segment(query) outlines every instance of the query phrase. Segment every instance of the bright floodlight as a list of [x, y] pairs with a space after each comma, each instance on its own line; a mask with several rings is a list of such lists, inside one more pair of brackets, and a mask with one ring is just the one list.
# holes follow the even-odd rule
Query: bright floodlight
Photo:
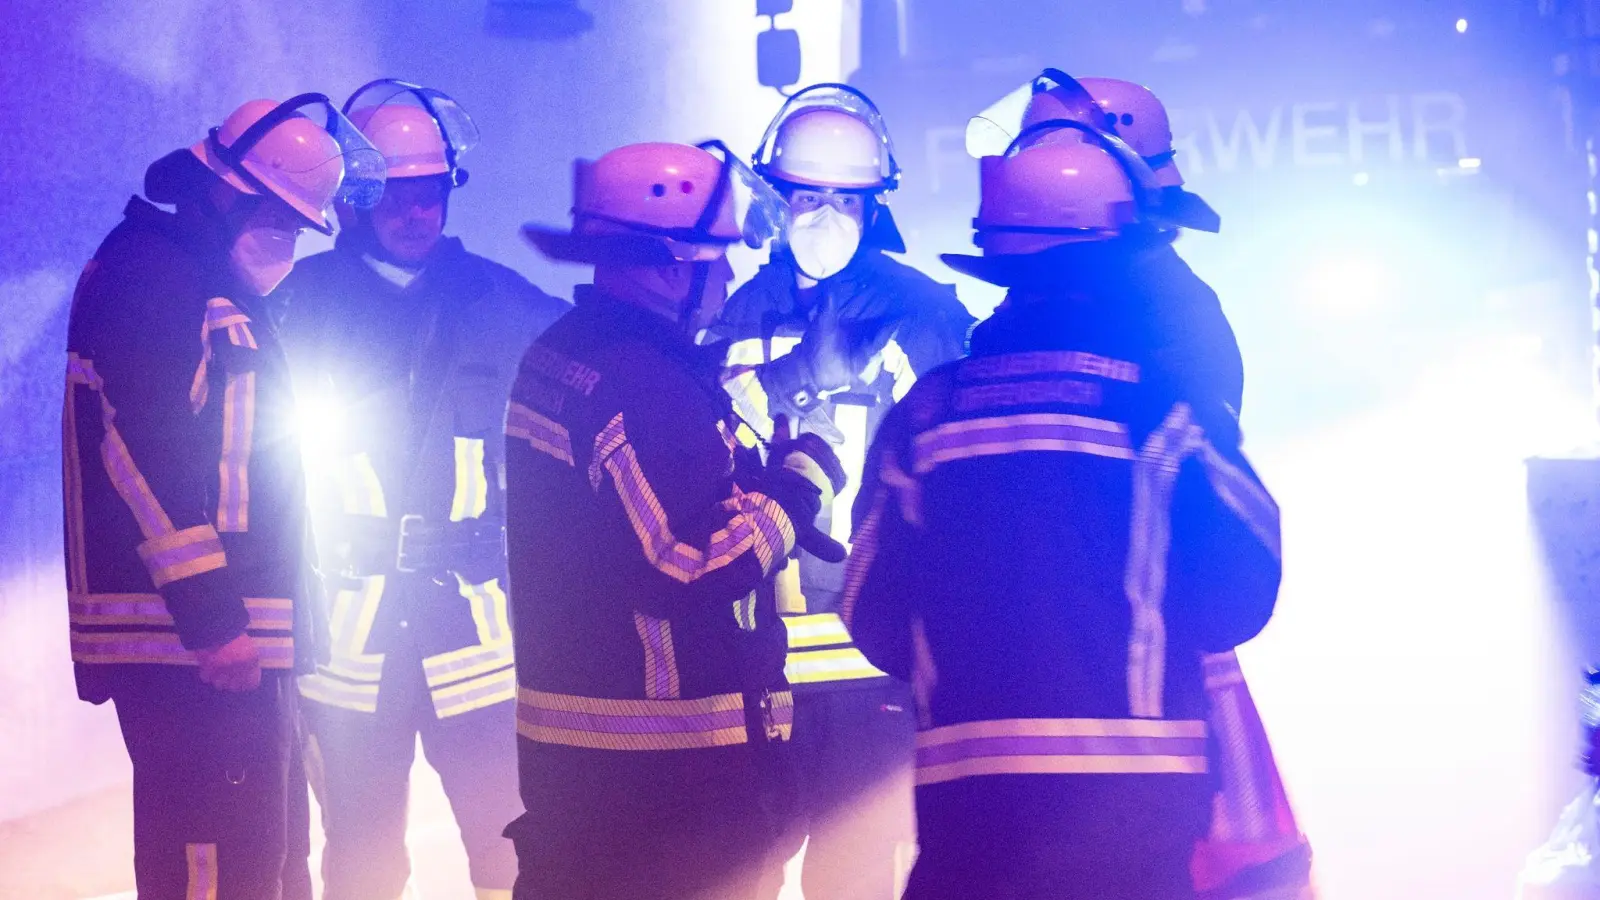
[[1464, 34], [1468, 29], [1468, 20], [1464, 18], [1457, 19], [1456, 26], [1455, 26], [1458, 33]]

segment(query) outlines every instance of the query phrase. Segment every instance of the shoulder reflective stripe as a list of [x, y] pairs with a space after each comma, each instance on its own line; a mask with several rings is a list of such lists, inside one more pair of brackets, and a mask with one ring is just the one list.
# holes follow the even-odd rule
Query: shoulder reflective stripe
[[917, 784], [928, 785], [977, 776], [1011, 774], [1204, 774], [1207, 770], [1206, 723], [1195, 721], [1062, 719], [1014, 719], [964, 723], [921, 732], [917, 739]]
[[[633, 700], [592, 698], [543, 692], [522, 688], [518, 700], [518, 728], [520, 736], [536, 742], [595, 749], [640, 751], [694, 749], [736, 745], [747, 742], [746, 720], [742, 694], [725, 694], [689, 700]], [[772, 694], [773, 725], [786, 734], [794, 721], [791, 693]]]
[[802, 616], [787, 616], [782, 619], [787, 630], [788, 646], [792, 649], [798, 649], [850, 643], [851, 638], [839, 615], [832, 613], [822, 613]]
[[652, 699], [677, 699], [681, 694], [681, 686], [670, 622], [635, 612], [633, 617], [636, 629], [642, 645], [644, 656], [645, 695]]
[[764, 572], [770, 574], [792, 549], [794, 538], [793, 526], [777, 503], [759, 492], [744, 493], [734, 487], [734, 496], [722, 503], [724, 509], [735, 514], [726, 527], [712, 535], [705, 551], [677, 541], [672, 532], [658, 497], [649, 483], [628, 440], [620, 413], [596, 439], [595, 459], [609, 473], [625, 511], [646, 556], [656, 569], [685, 584], [730, 564], [746, 552], [754, 551]]
[[1160, 718], [1164, 703], [1166, 637], [1163, 606], [1170, 539], [1171, 492], [1183, 460], [1198, 449], [1202, 438], [1186, 404], [1176, 404], [1160, 427], [1148, 437], [1134, 466], [1130, 542], [1124, 583], [1132, 614], [1127, 673], [1130, 713], [1141, 718]]
[[440, 718], [447, 718], [516, 699], [517, 687], [514, 668], [506, 669], [455, 684], [433, 691], [432, 697], [436, 713]]
[[623, 446], [627, 440], [623, 423], [623, 413], [617, 413], [595, 438], [588, 474], [592, 489], [597, 490], [604, 477], [605, 466], [611, 455]]
[[1276, 502], [1256, 481], [1226, 459], [1207, 441], [1201, 446], [1199, 455], [1213, 489], [1221, 500], [1240, 518], [1275, 559], [1281, 560], [1280, 514]]
[[564, 426], [521, 404], [513, 402], [509, 405], [506, 432], [508, 436], [528, 441], [530, 446], [571, 466], [575, 464], [570, 434]]
[[343, 499], [344, 513], [387, 518], [387, 512], [383, 489], [370, 455], [363, 452], [348, 458], [339, 482]]
[[454, 440], [455, 452], [455, 487], [449, 521], [458, 522], [479, 517], [486, 511], [488, 486], [487, 475], [484, 468], [485, 446], [483, 439], [456, 436]]
[[352, 685], [335, 679], [320, 671], [314, 674], [301, 676], [297, 681], [300, 696], [330, 706], [360, 712], [375, 713], [379, 689], [377, 684]]
[[943, 463], [986, 456], [1039, 451], [1071, 452], [1117, 459], [1133, 459], [1133, 453], [1126, 426], [1121, 423], [1075, 415], [1050, 413], [1035, 413], [947, 422], [916, 436], [914, 443], [915, 454], [914, 471], [924, 475]]
[[219, 884], [218, 859], [217, 844], [186, 844], [187, 868], [187, 885], [184, 900], [217, 900]]
[[225, 567], [227, 558], [220, 538], [215, 528], [208, 524], [160, 535], [138, 545], [137, 552], [149, 572], [155, 587], [160, 588], [172, 582]]
[[[183, 648], [175, 632], [119, 632], [76, 632], [71, 635], [72, 657], [75, 662], [90, 664], [111, 664], [115, 663], [146, 664], [196, 665], [194, 654]], [[293, 637], [253, 637], [261, 657], [263, 668], [288, 669], [294, 666]]]
[[794, 685], [886, 677], [885, 673], [873, 667], [860, 650], [854, 647], [834, 649], [791, 652], [786, 659], [785, 674], [788, 681]]

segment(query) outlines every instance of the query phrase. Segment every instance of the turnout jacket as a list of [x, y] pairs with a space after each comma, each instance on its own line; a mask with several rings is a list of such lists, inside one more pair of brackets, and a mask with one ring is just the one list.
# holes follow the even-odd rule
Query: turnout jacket
[[[836, 443], [851, 483], [839, 500], [836, 515], [843, 520], [860, 479], [862, 456], [884, 416], [920, 374], [962, 356], [974, 321], [951, 287], [876, 249], [864, 248], [842, 272], [819, 283], [811, 305], [801, 304], [792, 260], [778, 253], [732, 296], [711, 334], [733, 342], [729, 363], [756, 366], [754, 371], [730, 382], [740, 409], [769, 432], [771, 414], [789, 413], [804, 430], [817, 431]], [[877, 685], [885, 679], [853, 645], [837, 614], [844, 568], [801, 555], [798, 591], [785, 592], [783, 609], [789, 638], [788, 678], [798, 691]], [[840, 347], [849, 357], [845, 364], [857, 375], [845, 391], [800, 413], [780, 395], [797, 387], [813, 391], [815, 386], [795, 385], [773, 372], [772, 361], [791, 352], [811, 325], [826, 293], [839, 311]], [[846, 530], [835, 528], [837, 538], [848, 538]]]
[[357, 712], [375, 712], [388, 656], [420, 655], [434, 710], [442, 719], [513, 699], [515, 690], [503, 562], [501, 469], [506, 402], [518, 362], [533, 338], [569, 307], [503, 266], [466, 251], [458, 238], [444, 238], [421, 271], [404, 287], [381, 274], [366, 253], [367, 232], [344, 231], [334, 250], [303, 260], [281, 288], [286, 338], [303, 406], [320, 414], [308, 418], [313, 505], [329, 588], [332, 659], [299, 681], [303, 697]]
[[889, 673], [912, 680], [923, 716], [916, 761], [919, 788], [941, 785], [1000, 775], [1198, 775], [1208, 770], [1207, 712], [1201, 655], [1229, 649], [1255, 635], [1271, 616], [1280, 576], [1278, 509], [1241, 453], [1236, 422], [1218, 401], [1193, 400], [1126, 290], [1099, 284], [1088, 294], [1006, 304], [974, 334], [971, 356], [924, 376], [886, 422], [870, 454], [844, 602], [844, 619], [869, 661]]
[[[507, 528], [519, 692], [518, 715], [525, 795], [539, 760], [573, 760], [661, 777], [662, 766], [695, 768], [696, 753], [722, 760], [715, 749], [788, 737], [793, 703], [783, 678], [784, 632], [774, 610], [772, 577], [794, 547], [793, 525], [776, 502], [761, 492], [761, 461], [737, 442], [731, 403], [718, 384], [722, 348], [697, 348], [667, 319], [587, 287], [578, 288], [576, 308], [541, 337], [526, 354], [513, 392], [507, 427]], [[583, 790], [615, 789], [594, 783]]]
[[305, 663], [312, 651], [308, 618], [300, 599], [307, 575], [304, 485], [293, 421], [293, 397], [286, 360], [261, 298], [250, 296], [232, 275], [220, 227], [202, 218], [182, 219], [135, 197], [81, 274], [69, 317], [63, 423], [64, 522], [72, 653], [81, 697], [102, 703], [134, 665], [196, 665], [194, 650], [216, 647], [246, 632], [256, 640], [264, 669], [289, 670], [296, 665], [297, 642]]

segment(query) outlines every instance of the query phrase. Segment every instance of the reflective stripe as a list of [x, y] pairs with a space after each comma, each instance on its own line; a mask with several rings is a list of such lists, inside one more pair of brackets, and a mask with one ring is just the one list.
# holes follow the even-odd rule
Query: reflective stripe
[[433, 691], [432, 697], [436, 713], [441, 718], [447, 718], [512, 700], [516, 697], [517, 689], [515, 670], [509, 668]]
[[1069, 374], [1094, 376], [1116, 381], [1135, 383], [1140, 382], [1140, 368], [1137, 364], [1080, 351], [1033, 351], [989, 356], [970, 357], [962, 361], [958, 369], [958, 377], [961, 382], [1052, 374]]
[[1210, 840], [1231, 843], [1268, 844], [1283, 841], [1298, 843], [1299, 833], [1268, 739], [1235, 654], [1231, 652], [1203, 657], [1210, 711], [1210, 726], [1216, 737], [1220, 787], [1215, 804]]
[[634, 612], [634, 621], [644, 652], [645, 693], [648, 698], [660, 700], [675, 699], [681, 697], [681, 686], [670, 622]]
[[187, 884], [185, 900], [217, 900], [219, 879], [217, 845], [213, 844], [186, 844], [187, 869]]
[[1076, 415], [1049, 413], [1032, 413], [1011, 416], [991, 417], [948, 422], [916, 436], [914, 443], [914, 472], [924, 475], [942, 464], [963, 459], [1027, 452], [1069, 452], [1131, 461], [1133, 453], [1125, 424]]
[[335, 595], [330, 620], [332, 647], [331, 658], [324, 668], [332, 675], [346, 680], [376, 682], [381, 678], [384, 654], [366, 653], [365, 647], [371, 632], [386, 582], [386, 575], [362, 578], [360, 587], [353, 590], [341, 590]]
[[794, 535], [792, 524], [776, 502], [759, 493], [744, 493], [734, 486], [734, 496], [723, 502], [722, 509], [735, 514], [726, 527], [712, 535], [705, 551], [676, 541], [659, 500], [645, 476], [632, 446], [628, 444], [621, 413], [596, 438], [595, 462], [591, 466], [591, 482], [598, 486], [597, 465], [610, 473], [623, 507], [647, 558], [656, 569], [686, 584], [728, 565], [747, 552], [754, 551], [764, 573], [771, 574], [793, 547]]
[[138, 545], [136, 551], [148, 570], [155, 587], [160, 588], [172, 582], [225, 567], [227, 563], [224, 548], [217, 531], [211, 525], [201, 525], [152, 538]]
[[[64, 452], [63, 481], [64, 516], [67, 542], [66, 564], [69, 594], [86, 591], [88, 586], [82, 462], [78, 439], [76, 388], [72, 375], [72, 365], [79, 360], [76, 354], [69, 354], [69, 365], [63, 403], [63, 448]], [[82, 279], [87, 279], [96, 264], [92, 262], [85, 268]]]
[[812, 647], [819, 647], [850, 643], [851, 639], [839, 615], [831, 613], [823, 613], [801, 616], [785, 616], [783, 620], [787, 632], [788, 646], [791, 650]]
[[1179, 403], [1171, 411], [1161, 426], [1148, 437], [1133, 468], [1133, 496], [1130, 539], [1124, 585], [1131, 609], [1127, 681], [1131, 714], [1141, 718], [1159, 718], [1163, 711], [1166, 652], [1166, 636], [1163, 606], [1170, 542], [1170, 517], [1173, 488], [1182, 462], [1198, 448], [1203, 439], [1187, 405]]
[[478, 585], [471, 585], [457, 575], [459, 591], [469, 602], [480, 645], [488, 645], [509, 642], [511, 637], [508, 615], [508, 600], [497, 578]]
[[302, 676], [298, 680], [299, 693], [302, 697], [331, 706], [358, 712], [375, 713], [379, 689], [377, 684], [351, 684], [329, 676], [325, 671]]
[[99, 395], [103, 433], [100, 450], [103, 464], [115, 489], [133, 514], [146, 540], [175, 532], [175, 527], [137, 467], [115, 423], [115, 411], [105, 393], [103, 380], [95, 370], [92, 361], [69, 352], [67, 376], [69, 386], [86, 386]]
[[756, 615], [758, 600], [756, 592], [752, 592], [744, 598], [733, 603], [733, 611], [736, 622], [741, 630], [749, 632], [757, 629]]
[[249, 495], [248, 464], [252, 449], [256, 399], [255, 372], [245, 372], [227, 375], [224, 399], [222, 426], [223, 445], [219, 465], [219, 496], [216, 522], [219, 531], [231, 533], [247, 533], [249, 522]]
[[485, 512], [487, 505], [488, 483], [484, 467], [485, 445], [482, 439], [456, 436], [454, 440], [455, 450], [455, 486], [450, 517], [450, 521], [459, 522], [479, 517]]
[[513, 402], [509, 405], [506, 432], [508, 436], [525, 440], [535, 449], [570, 465], [575, 465], [570, 434], [564, 426], [523, 405]]
[[[87, 627], [140, 625], [173, 627], [173, 619], [163, 598], [156, 594], [124, 593], [69, 595], [69, 621], [74, 625]], [[270, 631], [293, 632], [293, 600], [286, 598], [243, 598], [249, 617], [247, 628], [251, 631]]]
[[[708, 748], [737, 745], [748, 741], [742, 694], [725, 694], [690, 700], [633, 700], [592, 698], [543, 692], [522, 688], [518, 697], [518, 729], [520, 736], [536, 742], [594, 749], [646, 751]], [[787, 692], [771, 695], [773, 727], [781, 735], [789, 734], [793, 720], [793, 697]]]
[[885, 673], [873, 667], [859, 649], [853, 646], [843, 648], [792, 652], [788, 654], [785, 667], [786, 678], [793, 685], [887, 677]]
[[1257, 482], [1221, 455], [1207, 440], [1200, 448], [1199, 458], [1217, 495], [1245, 524], [1276, 560], [1281, 560], [1280, 514], [1276, 502]]
[[437, 688], [480, 675], [512, 664], [514, 657], [512, 645], [507, 642], [489, 646], [473, 646], [426, 658], [423, 662], [427, 682], [430, 688]]
[[[146, 664], [196, 665], [194, 653], [183, 648], [176, 632], [160, 632], [76, 632], [71, 635], [72, 658], [76, 662], [87, 664], [137, 663]], [[262, 667], [272, 669], [288, 669], [294, 666], [293, 637], [253, 637], [254, 642], [260, 654]]]
[[1197, 721], [1071, 719], [1008, 719], [964, 723], [921, 732], [917, 738], [917, 784], [928, 785], [977, 776], [1009, 774], [1198, 774], [1207, 772], [1206, 723]]
[[202, 348], [202, 355], [191, 385], [190, 398], [193, 411], [197, 413], [203, 409], [209, 398], [209, 365], [213, 355], [211, 336], [214, 331], [223, 331], [233, 345], [253, 350], [259, 349], [249, 326], [251, 320], [231, 301], [222, 297], [213, 297], [207, 303], [207, 309], [202, 321], [200, 337]]
[[363, 452], [347, 459], [345, 472], [339, 480], [343, 501], [344, 512], [348, 514], [388, 518], [383, 489], [370, 456]]
[[879, 547], [879, 533], [888, 502], [887, 488], [880, 487], [874, 492], [868, 512], [855, 532], [850, 555], [846, 562], [843, 590], [839, 606], [840, 616], [846, 627], [853, 620], [854, 612]]

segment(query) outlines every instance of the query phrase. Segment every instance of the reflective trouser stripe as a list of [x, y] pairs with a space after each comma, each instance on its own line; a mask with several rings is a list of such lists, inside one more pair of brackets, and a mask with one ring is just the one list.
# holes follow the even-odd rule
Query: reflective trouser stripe
[[970, 722], [923, 731], [917, 738], [917, 784], [926, 785], [977, 776], [1016, 774], [1204, 774], [1207, 770], [1207, 725], [1201, 721], [1175, 721], [1144, 719], [1012, 719]]

